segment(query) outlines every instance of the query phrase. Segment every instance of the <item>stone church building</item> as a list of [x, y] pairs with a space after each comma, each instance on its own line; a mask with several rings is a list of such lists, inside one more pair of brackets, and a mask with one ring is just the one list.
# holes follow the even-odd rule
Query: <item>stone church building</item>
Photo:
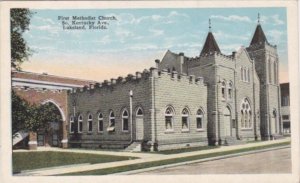
[[238, 51], [228, 55], [222, 54], [213, 33], [209, 31], [203, 48], [199, 56], [191, 58], [187, 57], [182, 53], [176, 54], [168, 50], [162, 60], [156, 60], [157, 67], [123, 78], [121, 77], [86, 87], [73, 90], [69, 96], [69, 145], [84, 147], [123, 147], [131, 150], [137, 148], [148, 148], [156, 150], [175, 148], [186, 146], [224, 144], [238, 143], [243, 140], [267, 140], [279, 137], [282, 133], [282, 125], [280, 121], [280, 89], [278, 81], [278, 56], [276, 46], [269, 44], [260, 24], [258, 24], [251, 42], [248, 48], [241, 47]]
[[279, 60], [276, 47], [268, 42], [260, 24], [258, 23], [251, 42], [247, 48], [242, 47], [237, 51], [228, 56], [222, 53], [210, 29], [200, 55], [193, 57], [188, 57], [181, 53], [177, 54], [168, 50], [161, 60], [155, 60], [157, 67], [125, 77], [121, 77], [100, 83], [92, 82], [83, 87], [76, 87], [68, 90], [66, 98], [64, 129], [64, 147], [113, 148], [125, 148], [129, 150], [160, 150], [192, 146], [221, 145], [228, 145], [241, 143], [250, 140], [269, 140], [279, 138], [282, 134], [282, 128], [280, 108], [280, 89], [278, 77]]

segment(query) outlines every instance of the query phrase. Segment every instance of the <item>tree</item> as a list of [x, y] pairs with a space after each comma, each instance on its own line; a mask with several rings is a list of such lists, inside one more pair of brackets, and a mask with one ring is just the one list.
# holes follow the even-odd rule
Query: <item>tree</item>
[[18, 131], [26, 129], [25, 128], [25, 123], [28, 119], [29, 115], [30, 106], [26, 101], [22, 99], [16, 94], [14, 90], [12, 90], [12, 133], [13, 135], [17, 133]]
[[61, 116], [59, 110], [52, 104], [36, 105], [30, 104], [26, 101], [20, 97], [12, 90], [12, 130], [13, 138], [16, 133], [22, 130], [34, 132], [36, 132], [40, 129], [45, 129], [49, 128], [49, 126], [48, 122], [58, 121], [62, 121]]
[[11, 35], [11, 67], [15, 69], [20, 70], [21, 69], [20, 65], [25, 61], [29, 59], [28, 58], [32, 53], [32, 51], [28, 46], [24, 38], [23, 37], [23, 33], [27, 30], [29, 30], [29, 26], [31, 18], [33, 13], [28, 9], [22, 9], [19, 8], [15, 9], [11, 9], [10, 14], [10, 21], [11, 25], [10, 29]]

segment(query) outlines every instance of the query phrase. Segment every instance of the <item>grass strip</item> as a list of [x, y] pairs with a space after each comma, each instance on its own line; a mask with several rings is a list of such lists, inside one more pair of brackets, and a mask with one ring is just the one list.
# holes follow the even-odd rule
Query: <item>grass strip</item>
[[177, 149], [165, 150], [161, 151], [153, 152], [150, 153], [161, 154], [167, 154], [165, 155], [172, 154], [176, 154], [188, 152], [199, 151], [213, 149], [220, 148], [220, 146], [202, 146], [198, 147], [193, 147], [183, 148]]
[[281, 143], [273, 144], [262, 146], [252, 147], [239, 149], [237, 150], [233, 150], [222, 152], [218, 152], [206, 154], [190, 156], [186, 157], [169, 159], [167, 160], [156, 161], [144, 163], [135, 164], [109, 168], [102, 169], [89, 171], [77, 172], [73, 173], [61, 174], [62, 175], [106, 175], [116, 173], [141, 169], [170, 164], [172, 164], [189, 161], [197, 160], [201, 159], [214, 157], [232, 154], [240, 153], [250, 151], [258, 150], [276, 147], [281, 146], [288, 145], [291, 143], [289, 142], [283, 142]]
[[84, 153], [62, 152], [53, 152], [49, 151], [47, 152], [13, 152], [12, 156], [13, 172], [17, 173], [24, 170], [28, 170], [51, 167], [68, 165], [77, 164], [89, 163], [93, 164], [100, 163], [104, 163], [117, 161], [121, 161], [133, 159], [137, 159], [134, 157], [115, 156], [109, 155], [101, 155]]

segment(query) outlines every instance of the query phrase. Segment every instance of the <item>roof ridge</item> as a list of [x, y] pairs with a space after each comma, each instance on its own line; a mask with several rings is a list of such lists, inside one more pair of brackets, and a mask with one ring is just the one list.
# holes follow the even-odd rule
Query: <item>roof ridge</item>
[[29, 71], [13, 71], [11, 72], [18, 73], [22, 73], [35, 75], [42, 76], [53, 77], [65, 79], [77, 80], [78, 81], [93, 82], [98, 82], [98, 81], [83, 79], [71, 77], [61, 76], [49, 74], [38, 73]]

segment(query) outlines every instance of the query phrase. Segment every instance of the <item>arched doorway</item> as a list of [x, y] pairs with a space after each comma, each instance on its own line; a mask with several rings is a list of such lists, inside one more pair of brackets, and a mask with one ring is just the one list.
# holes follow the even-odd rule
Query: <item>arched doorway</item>
[[232, 122], [231, 112], [228, 106], [227, 105], [224, 109], [223, 113], [224, 129], [224, 134], [225, 138], [227, 136], [232, 136], [231, 127], [231, 120]]
[[136, 140], [143, 140], [144, 138], [144, 114], [142, 108], [139, 107], [136, 111], [135, 123], [136, 125]]
[[63, 139], [62, 130], [62, 125], [64, 118], [64, 116], [61, 110], [57, 105], [57, 104], [51, 101], [47, 101], [43, 103], [42, 102], [43, 112], [45, 114], [40, 114], [42, 115], [46, 115], [51, 116], [48, 118], [52, 120], [48, 121], [43, 121], [44, 125], [44, 128], [39, 129], [37, 132], [37, 145], [39, 146], [56, 147], [60, 147], [61, 145], [61, 140]]

